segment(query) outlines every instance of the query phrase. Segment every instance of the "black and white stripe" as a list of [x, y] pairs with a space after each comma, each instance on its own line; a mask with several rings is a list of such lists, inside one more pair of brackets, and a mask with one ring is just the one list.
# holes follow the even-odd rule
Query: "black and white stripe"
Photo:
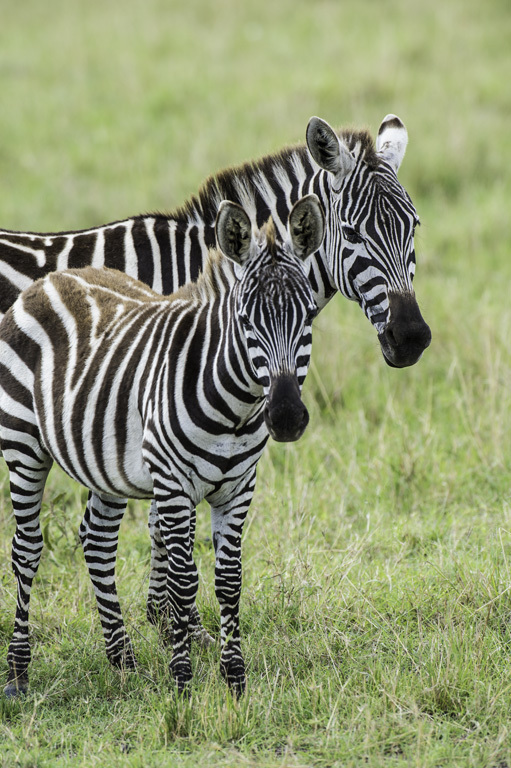
[[399, 118], [389, 114], [381, 124], [375, 146], [367, 131], [344, 131], [337, 135], [324, 120], [312, 118], [307, 129], [307, 145], [286, 149], [255, 162], [221, 172], [207, 180], [197, 195], [174, 213], [139, 216], [85, 231], [50, 234], [21, 233], [0, 231], [0, 312], [4, 313], [20, 291], [36, 279], [52, 271], [91, 265], [116, 268], [146, 283], [159, 293], [169, 294], [190, 280], [196, 279], [204, 264], [209, 246], [214, 246], [214, 223], [220, 200], [229, 199], [242, 205], [255, 225], [260, 227], [271, 214], [280, 235], [284, 237], [290, 208], [303, 195], [313, 192], [319, 196], [326, 215], [326, 232], [323, 244], [309, 261], [309, 275], [317, 305], [321, 310], [337, 290], [360, 305], [381, 337], [391, 317], [390, 296], [394, 294], [413, 295], [412, 284], [415, 268], [414, 233], [419, 218], [410, 199], [396, 175], [403, 158], [408, 138], [406, 130]]
[[[320, 311], [337, 291], [358, 302], [376, 329], [385, 360], [392, 366], [415, 364], [431, 339], [429, 329], [422, 318], [412, 288], [415, 260], [413, 236], [418, 217], [409, 197], [396, 177], [407, 143], [407, 131], [399, 119], [389, 114], [380, 125], [376, 146], [367, 131], [344, 131], [337, 135], [325, 121], [312, 117], [307, 129], [307, 145], [291, 148], [237, 168], [225, 170], [207, 180], [196, 196], [172, 214], [139, 216], [85, 231], [42, 235], [0, 232], [0, 312], [5, 312], [22, 289], [51, 271], [89, 265], [114, 267], [146, 283], [159, 293], [169, 294], [188, 281], [196, 279], [204, 266], [208, 247], [214, 245], [214, 226], [221, 199], [230, 199], [242, 205], [258, 228], [271, 215], [282, 238], [285, 234], [291, 206], [304, 195], [314, 191], [320, 199], [326, 216], [325, 240], [308, 261], [308, 273], [317, 307]], [[152, 559], [147, 616], [153, 621], [165, 614], [166, 552], [159, 535], [154, 507], [150, 516]], [[199, 637], [208, 640], [194, 614]], [[100, 527], [101, 516], [93, 518]]]
[[30, 654], [28, 631], [30, 589], [39, 564], [43, 542], [38, 518], [45, 481], [53, 460], [90, 491], [80, 535], [96, 596], [109, 659], [114, 665], [135, 666], [134, 652], [125, 630], [116, 592], [114, 570], [118, 531], [127, 497], [155, 498], [158, 532], [166, 552], [166, 595], [173, 621], [171, 670], [180, 691], [192, 679], [189, 654], [190, 624], [197, 588], [197, 572], [192, 555], [195, 506], [204, 498], [211, 504], [213, 540], [216, 554], [215, 587], [221, 610], [221, 670], [229, 685], [239, 694], [246, 686], [238, 620], [241, 583], [241, 532], [255, 485], [256, 465], [269, 435], [284, 442], [300, 438], [309, 419], [299, 394], [310, 358], [312, 319], [317, 309], [302, 261], [321, 244], [325, 219], [317, 197], [310, 195], [297, 202], [289, 215], [289, 233], [283, 242], [271, 221], [258, 233], [253, 231], [247, 214], [237, 204], [223, 203], [217, 217], [218, 243], [227, 257], [211, 254], [200, 279], [167, 298], [115, 270], [89, 268], [52, 273], [28, 288], [8, 311], [0, 326], [0, 442], [10, 475], [11, 495], [16, 522], [11, 559], [19, 587], [15, 623], [8, 654], [9, 672], [6, 694], [12, 697], [27, 688]]

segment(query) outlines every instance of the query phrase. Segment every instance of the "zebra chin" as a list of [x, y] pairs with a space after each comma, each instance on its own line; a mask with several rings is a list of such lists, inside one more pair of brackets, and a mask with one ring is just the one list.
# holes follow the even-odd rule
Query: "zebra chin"
[[[382, 346], [382, 352], [385, 362], [389, 367], [396, 368], [402, 368], [411, 366], [418, 362], [422, 356], [423, 352], [416, 354], [408, 354], [404, 355], [400, 352], [398, 356], [392, 353], [388, 357]], [[392, 356], [394, 359], [393, 361]]]
[[423, 318], [413, 292], [391, 293], [389, 297], [390, 319], [385, 328], [378, 336], [383, 356], [388, 366], [396, 368], [404, 368], [415, 364], [421, 357], [426, 348], [430, 345], [432, 336], [430, 328]]
[[264, 411], [264, 419], [270, 435], [276, 442], [292, 442], [298, 440], [303, 434], [309, 422], [309, 415], [307, 409], [301, 399], [300, 389], [296, 375], [286, 373], [272, 379], [266, 405]]

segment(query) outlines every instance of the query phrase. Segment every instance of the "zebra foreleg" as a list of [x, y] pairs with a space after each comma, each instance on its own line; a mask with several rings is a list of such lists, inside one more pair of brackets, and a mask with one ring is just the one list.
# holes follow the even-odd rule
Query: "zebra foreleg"
[[113, 666], [129, 669], [135, 668], [136, 661], [130, 638], [126, 632], [118, 599], [115, 581], [115, 566], [119, 529], [126, 507], [126, 499], [106, 497], [90, 492], [87, 502], [86, 510], [79, 531], [86, 563], [95, 593], [104, 636], [107, 656]]
[[[170, 644], [172, 643], [172, 619], [169, 596], [167, 589], [167, 580], [169, 576], [168, 559], [166, 548], [162, 540], [158, 522], [158, 514], [156, 505], [153, 499], [149, 515], [149, 526], [151, 542], [151, 565], [147, 606], [147, 617], [149, 622], [158, 627], [164, 639]], [[203, 626], [198, 610], [194, 603], [190, 613], [189, 626], [190, 637], [202, 647], [213, 645], [215, 641]], [[193, 552], [196, 524], [196, 509], [193, 508], [190, 521], [190, 551]]]
[[5, 697], [12, 698], [26, 692], [28, 688], [28, 668], [31, 657], [28, 628], [31, 587], [39, 565], [43, 544], [39, 518], [44, 486], [52, 461], [36, 466], [32, 463], [23, 465], [17, 460], [11, 462], [8, 451], [4, 445], [3, 455], [9, 467], [10, 475], [10, 490], [13, 509], [16, 520], [16, 528], [12, 544], [12, 567], [17, 583], [17, 602], [14, 629], [7, 656], [8, 666], [7, 684], [4, 689]]
[[190, 538], [190, 520], [193, 508], [192, 502], [180, 486], [167, 480], [164, 486], [159, 477], [153, 478], [155, 499], [157, 506], [160, 532], [166, 549], [169, 569], [168, 588], [169, 605], [173, 623], [173, 654], [170, 664], [170, 671], [177, 685], [178, 693], [184, 693], [192, 677], [190, 654], [190, 643], [189, 624], [196, 597], [198, 586], [198, 573], [193, 559]]
[[215, 591], [220, 606], [221, 624], [221, 652], [220, 671], [235, 696], [240, 697], [246, 689], [245, 666], [241, 648], [239, 621], [239, 610], [242, 580], [241, 540], [243, 526], [252, 498], [255, 482], [255, 472], [251, 479], [234, 499], [222, 506], [212, 506], [212, 531], [215, 550]]

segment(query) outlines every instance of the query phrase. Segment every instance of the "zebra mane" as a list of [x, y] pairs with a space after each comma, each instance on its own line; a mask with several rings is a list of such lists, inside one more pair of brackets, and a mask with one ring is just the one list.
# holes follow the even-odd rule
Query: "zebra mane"
[[181, 287], [174, 293], [166, 298], [171, 301], [180, 299], [202, 304], [219, 298], [225, 294], [235, 278], [234, 267], [233, 263], [217, 248], [210, 248], [205, 264], [196, 281], [187, 283]]
[[[170, 300], [178, 299], [202, 303], [213, 301], [224, 296], [236, 279], [235, 268], [233, 261], [225, 256], [219, 248], [210, 248], [205, 264], [196, 281], [187, 283], [181, 287], [174, 293], [166, 298]], [[266, 223], [262, 226], [256, 234], [256, 239], [259, 244], [265, 242], [267, 251], [271, 258], [271, 265], [276, 264], [277, 246], [277, 231], [271, 216]], [[266, 264], [270, 263], [266, 259]]]
[[[249, 214], [254, 214], [255, 196], [262, 179], [266, 179], [271, 184], [287, 168], [294, 169], [297, 165], [313, 174], [317, 167], [311, 157], [305, 143], [287, 147], [254, 161], [250, 161], [220, 171], [205, 180], [197, 193], [171, 214], [171, 218], [214, 222], [219, 203], [225, 199], [240, 203]], [[375, 168], [379, 165], [380, 159], [376, 152], [373, 138], [367, 129], [351, 129], [347, 128], [336, 132], [357, 160]]]

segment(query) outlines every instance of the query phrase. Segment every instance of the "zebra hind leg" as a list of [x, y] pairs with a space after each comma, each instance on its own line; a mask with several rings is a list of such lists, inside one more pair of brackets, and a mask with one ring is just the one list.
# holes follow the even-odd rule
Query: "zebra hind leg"
[[112, 665], [119, 668], [132, 669], [136, 668], [136, 660], [130, 639], [126, 631], [118, 598], [115, 581], [115, 565], [120, 524], [126, 508], [126, 499], [106, 497], [90, 491], [85, 512], [79, 531], [86, 563], [96, 596], [97, 604], [105, 642], [107, 657]]
[[[156, 505], [153, 499], [149, 516], [149, 526], [151, 541], [151, 565], [147, 606], [147, 617], [149, 622], [158, 628], [165, 643], [171, 645], [173, 641], [173, 634], [172, 630], [173, 622], [169, 594], [171, 587], [166, 581], [170, 577], [167, 552], [161, 537], [158, 521], [158, 515]], [[214, 645], [215, 641], [203, 626], [197, 606], [194, 604], [190, 612], [189, 623], [189, 632], [191, 640], [195, 641], [201, 647], [206, 648]], [[195, 535], [196, 515], [197, 510], [193, 509], [190, 524], [190, 550], [193, 551]]]
[[28, 688], [28, 668], [31, 657], [28, 628], [31, 587], [39, 565], [43, 544], [39, 518], [45, 482], [52, 463], [50, 459], [36, 459], [32, 452], [20, 461], [18, 456], [12, 462], [9, 457], [10, 453], [4, 446], [4, 457], [8, 465], [10, 474], [10, 491], [14, 514], [16, 519], [16, 528], [12, 544], [12, 567], [17, 583], [17, 602], [14, 629], [7, 656], [8, 666], [7, 684], [4, 689], [5, 697], [12, 698], [24, 694]]

